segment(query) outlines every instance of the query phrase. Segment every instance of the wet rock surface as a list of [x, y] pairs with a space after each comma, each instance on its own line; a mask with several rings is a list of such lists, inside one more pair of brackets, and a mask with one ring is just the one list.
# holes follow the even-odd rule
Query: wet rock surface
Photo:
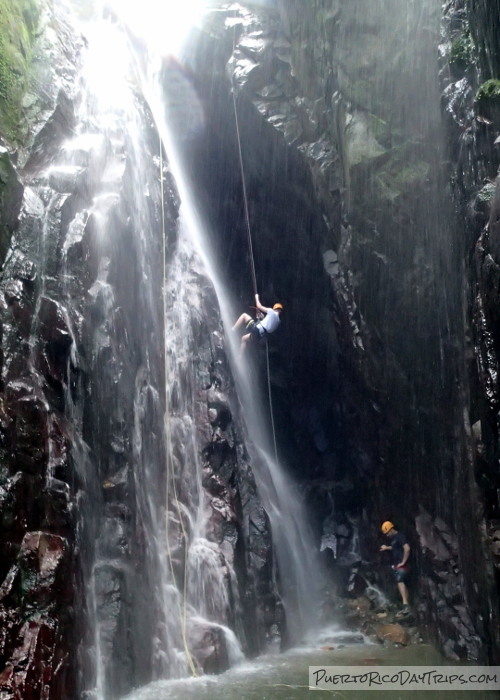
[[[473, 620], [492, 620], [483, 634], [489, 635], [492, 658], [498, 657], [499, 642], [498, 631], [499, 608], [497, 566], [494, 533], [499, 512], [497, 455], [498, 445], [497, 405], [498, 397], [497, 282], [498, 243], [497, 239], [498, 199], [497, 175], [500, 159], [497, 141], [499, 122], [494, 107], [494, 92], [489, 81], [497, 77], [498, 57], [496, 42], [498, 19], [492, 5], [479, 1], [466, 4], [458, 0], [447, 4], [444, 23], [446, 43], [441, 46], [443, 95], [453, 165], [452, 176], [454, 200], [460, 217], [460, 227], [465, 237], [464, 250], [467, 303], [470, 336], [467, 355], [471, 459], [474, 465], [475, 481], [470, 487], [474, 496], [472, 511], [473, 519], [480, 527], [474, 538], [465, 534], [474, 544], [465, 557], [484, 573], [476, 582], [465, 581], [469, 599], [475, 601], [472, 611]], [[453, 619], [461, 628], [465, 639], [473, 626], [458, 604], [459, 612]], [[456, 633], [447, 643], [452, 655], [457, 652]], [[463, 528], [457, 527], [459, 539], [463, 538]], [[468, 523], [471, 516], [464, 513], [464, 518]]]
[[[193, 180], [213, 227], [236, 241], [220, 258], [244, 307], [248, 295], [247, 248], [235, 124], [238, 120], [260, 295], [287, 299], [287, 321], [273, 343], [271, 376], [275, 392], [275, 416], [281, 448], [307, 491], [325, 563], [340, 587], [364, 588], [360, 567], [371, 583], [392, 584], [372, 558], [380, 545], [376, 533], [382, 519], [394, 519], [409, 536], [416, 557], [417, 598], [439, 613], [424, 618], [450, 657], [492, 659], [497, 649], [495, 622], [499, 610], [489, 542], [485, 541], [482, 511], [486, 500], [496, 514], [493, 412], [479, 442], [470, 431], [478, 410], [475, 382], [466, 367], [469, 331], [463, 304], [463, 261], [489, 215], [498, 151], [494, 151], [495, 112], [486, 105], [495, 88], [477, 75], [464, 20], [469, 18], [483, 38], [480, 51], [493, 56], [491, 31], [482, 27], [486, 4], [446, 3], [443, 22], [451, 32], [449, 44], [441, 44], [441, 19], [437, 4], [417, 8], [398, 2], [311, 2], [306, 13], [300, 2], [277, 2], [278, 11], [231, 7], [210, 17], [190, 67], [206, 116], [206, 129], [192, 148]], [[493, 299], [485, 313], [486, 298], [497, 288], [493, 238], [489, 232], [480, 238], [481, 265], [488, 275], [477, 298], [472, 287], [468, 309], [477, 305], [478, 356], [490, 406], [496, 391], [495, 315]], [[423, 547], [418, 530], [420, 509], [442, 522], [457, 541], [457, 550], [446, 563], [450, 571], [448, 584], [434, 586], [439, 564]], [[466, 227], [455, 221], [449, 181], [463, 199]], [[489, 467], [484, 469], [484, 433], [491, 437]], [[466, 194], [483, 181], [472, 208]], [[440, 44], [440, 65], [429, 59]], [[464, 166], [449, 170], [450, 156]], [[483, 82], [485, 101], [475, 99]], [[442, 89], [445, 127], [439, 109]], [[235, 115], [230, 88], [237, 95]], [[261, 182], [273, 183], [269, 193]]]
[[[0, 256], [5, 257], [0, 280], [2, 321], [0, 407], [2, 466], [0, 477], [1, 558], [0, 615], [2, 620], [0, 688], [5, 697], [69, 698], [96, 692], [116, 696], [155, 677], [187, 672], [180, 610], [189, 606], [193, 651], [199, 670], [215, 674], [228, 668], [230, 652], [226, 628], [206, 620], [196, 628], [193, 611], [204, 596], [202, 613], [238, 630], [245, 651], [256, 654], [281, 636], [285, 628], [273, 576], [273, 555], [269, 524], [255, 486], [227, 358], [216, 296], [199, 260], [193, 263], [190, 293], [201, 302], [174, 330], [178, 337], [192, 339], [187, 350], [191, 365], [182, 365], [170, 386], [171, 425], [165, 426], [166, 396], [164, 328], [164, 249], [168, 247], [173, 268], [178, 237], [179, 196], [165, 157], [158, 158], [158, 137], [143, 99], [134, 94], [134, 120], [125, 127], [114, 114], [114, 126], [98, 125], [87, 108], [77, 73], [88, 49], [58, 7], [52, 15], [42, 15], [41, 21], [51, 38], [40, 32], [42, 58], [37, 73], [45, 104], [35, 89], [28, 100], [32, 114], [30, 137], [15, 159], [2, 150], [2, 208]], [[199, 510], [206, 527], [202, 536], [187, 525]], [[189, 416], [181, 410], [184, 390], [194, 397]], [[179, 604], [187, 571], [189, 600]], [[168, 308], [175, 308], [177, 287], [168, 292]], [[171, 454], [166, 450], [172, 428]]]
[[[70, 697], [75, 687], [75, 647], [73, 627], [76, 623], [75, 606], [76, 559], [75, 550], [75, 518], [76, 484], [71, 475], [72, 461], [67, 422], [61, 413], [65, 388], [69, 386], [68, 355], [72, 342], [59, 302], [39, 294], [43, 264], [38, 246], [43, 226], [44, 203], [23, 170], [30, 157], [30, 140], [40, 155], [49, 141], [54, 154], [71, 132], [71, 124], [58, 116], [64, 102], [67, 113], [73, 109], [74, 90], [71, 84], [79, 59], [81, 43], [62, 9], [46, 7], [42, 12], [24, 16], [36, 23], [33, 49], [36, 55], [25, 56], [26, 60], [33, 60], [30, 79], [26, 84], [27, 93], [33, 90], [32, 100], [24, 95], [18, 128], [26, 137], [22, 146], [1, 148], [1, 188], [0, 255], [2, 262], [1, 285], [1, 447], [2, 461], [0, 493], [2, 530], [0, 548], [2, 554], [0, 615], [2, 623], [0, 688], [2, 696], [15, 698]], [[51, 57], [43, 53], [51, 41]], [[38, 318], [41, 334], [35, 341]], [[63, 34], [65, 38], [64, 46], [58, 40]]]
[[224, 634], [222, 630], [208, 623], [198, 624], [191, 622], [189, 632], [189, 646], [201, 672], [210, 674], [221, 673], [229, 668], [229, 661]]
[[375, 601], [364, 595], [348, 598], [335, 594], [331, 590], [326, 592], [325, 621], [330, 618], [337, 623], [340, 622], [345, 630], [351, 629], [353, 632], [341, 632], [330, 635], [323, 635], [320, 640], [323, 648], [339, 649], [352, 644], [362, 644], [368, 642], [376, 642], [388, 647], [400, 647], [424, 643], [420, 618], [418, 611], [413, 606], [407, 610], [402, 608], [400, 604], [396, 604], [384, 598]]
[[[227, 6], [210, 15], [187, 72], [169, 63], [163, 77], [178, 82], [189, 123], [177, 115], [195, 189], [214, 234], [212, 242], [235, 297], [246, 309], [250, 286], [239, 154], [241, 144], [261, 298], [284, 300], [287, 321], [269, 347], [278, 449], [300, 482], [313, 515], [318, 548], [337, 591], [351, 596], [349, 604], [331, 600], [330, 612], [344, 611], [353, 626], [389, 645], [419, 641], [415, 620], [429, 628], [449, 658], [482, 662], [494, 659], [500, 650], [498, 592], [500, 526], [498, 458], [500, 211], [497, 85], [498, 34], [491, 2], [454, 0], [445, 4], [442, 38], [437, 6], [392, 0], [310, 0], [306, 14], [302, 3], [277, 1], [277, 11]], [[175, 669], [182, 643], [180, 627], [162, 618], [165, 589], [156, 574], [162, 566], [156, 539], [169, 544], [171, 610], [177, 610], [188, 567], [198, 574], [187, 587], [190, 604], [200, 604], [207, 621], [188, 620], [196, 666], [208, 673], [222, 672], [229, 663], [228, 639], [221, 625], [237, 628], [246, 653], [279, 646], [287, 632], [277, 588], [269, 522], [257, 492], [226, 353], [217, 300], [199, 259], [189, 259], [188, 314], [167, 318], [172, 335], [192, 343], [170, 349], [169, 365], [176, 368], [167, 397], [164, 377], [162, 227], [171, 254], [184, 255], [178, 224], [179, 197], [167, 165], [158, 159], [158, 140], [148, 108], [137, 98], [146, 163], [144, 180], [137, 179], [141, 157], [126, 129], [94, 134], [90, 140], [76, 138], [82, 109], [76, 77], [83, 43], [57, 8], [41, 15], [40, 58], [23, 107], [30, 130], [23, 147], [0, 150], [1, 370], [0, 397], [0, 607], [1, 691], [8, 697], [73, 697], [101, 686], [114, 695]], [[394, 588], [390, 570], [373, 556], [380, 549], [376, 529], [390, 517], [410, 536], [417, 579], [411, 618], [401, 621], [380, 592]], [[446, 138], [440, 121], [438, 67], [428, 60], [439, 44]], [[182, 292], [169, 268], [168, 309], [176, 309]], [[164, 411], [170, 407], [172, 454], [164, 449]], [[267, 387], [263, 353], [256, 357], [255, 382]], [[203, 476], [196, 484], [188, 468], [198, 462]], [[104, 678], [97, 679], [96, 654], [103, 660]], [[461, 216], [454, 220], [448, 183]], [[160, 164], [165, 194], [162, 223]], [[143, 292], [146, 267], [151, 294]]]

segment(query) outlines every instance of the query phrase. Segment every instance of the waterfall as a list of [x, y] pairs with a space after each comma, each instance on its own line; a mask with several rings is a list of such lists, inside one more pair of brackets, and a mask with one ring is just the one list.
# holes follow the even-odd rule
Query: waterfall
[[[297, 638], [314, 620], [318, 581], [312, 543], [301, 501], [272, 452], [272, 435], [260, 416], [267, 397], [257, 396], [230, 330], [235, 314], [205, 239], [204, 226], [192, 197], [166, 116], [163, 76], [147, 67], [147, 55], [130, 49], [136, 42], [112, 16], [89, 21], [84, 28], [86, 44], [80, 78], [72, 86], [57, 148], [41, 149], [27, 171], [21, 226], [3, 270], [2, 283], [15, 302], [20, 294], [20, 264], [33, 300], [31, 314], [20, 312], [4, 330], [5, 374], [9, 388], [38, 411], [41, 445], [46, 436], [47, 464], [40, 483], [51, 509], [39, 527], [66, 536], [72, 548], [72, 587], [78, 594], [70, 613], [75, 631], [75, 672], [79, 695], [88, 698], [116, 697], [152, 679], [217, 672], [270, 647], [284, 634], [283, 605], [290, 639]], [[19, 341], [19, 328], [24, 335], [19, 358], [10, 352]], [[36, 273], [29, 272], [24, 257], [36, 258]]]
[[[168, 70], [162, 85], [160, 70], [153, 76], [146, 92], [168, 155], [180, 194], [185, 225], [183, 243], [191, 248], [198, 263], [202, 262], [203, 268], [215, 290], [225, 330], [226, 346], [230, 352], [232, 369], [242, 407], [246, 433], [245, 443], [251, 455], [251, 463], [257, 482], [259, 494], [271, 523], [272, 535], [277, 557], [281, 588], [290, 638], [296, 641], [305, 630], [317, 624], [320, 590], [322, 582], [312, 537], [304, 507], [292, 479], [273, 453], [274, 441], [270, 425], [264, 423], [263, 417], [268, 411], [263, 408], [271, 398], [260, 394], [251, 378], [253, 370], [249, 362], [240, 356], [237, 339], [230, 330], [237, 314], [225, 288], [216, 261], [209, 248], [205, 233], [205, 227], [192, 196], [182, 163], [182, 151], [177, 144], [181, 134], [178, 124], [172, 129], [165, 117], [169, 105], [175, 102], [175, 95], [169, 94], [169, 82], [174, 82], [174, 90], [179, 90], [179, 73]], [[197, 544], [197, 558], [204, 552], [211, 558], [211, 548]], [[189, 308], [195, 307], [192, 292], [184, 313], [189, 314]], [[184, 97], [189, 86], [181, 85]]]

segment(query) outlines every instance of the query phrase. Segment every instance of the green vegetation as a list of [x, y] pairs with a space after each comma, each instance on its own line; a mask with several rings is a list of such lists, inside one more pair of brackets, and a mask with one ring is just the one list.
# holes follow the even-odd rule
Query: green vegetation
[[16, 141], [19, 133], [22, 99], [25, 93], [28, 83], [33, 55], [33, 48], [40, 12], [37, 0], [0, 0], [0, 134], [12, 142]]
[[496, 79], [490, 79], [481, 85], [477, 91], [475, 99], [477, 112], [482, 116], [490, 120], [498, 127], [500, 124], [500, 80]]
[[466, 34], [454, 40], [451, 46], [449, 63], [451, 67], [461, 72], [465, 70], [474, 63], [475, 51], [473, 41], [470, 35]]
[[500, 100], [500, 80], [496, 79], [490, 79], [481, 85], [478, 90], [476, 96], [476, 102], [480, 103], [491, 100]]
[[493, 199], [495, 192], [496, 188], [495, 183], [488, 183], [476, 194], [476, 202], [479, 204], [489, 204]]
[[413, 151], [411, 143], [410, 145], [393, 148], [389, 158], [375, 176], [375, 181], [380, 199], [392, 203], [396, 202], [401, 195], [417, 188], [425, 182], [429, 175], [429, 165], [426, 161], [419, 159]]

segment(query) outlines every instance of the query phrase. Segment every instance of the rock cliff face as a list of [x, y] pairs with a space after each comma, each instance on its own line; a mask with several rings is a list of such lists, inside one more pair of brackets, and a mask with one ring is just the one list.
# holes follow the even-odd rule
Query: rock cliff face
[[[178, 118], [192, 186], [212, 232], [212, 248], [232, 292], [245, 309], [252, 292], [239, 154], [241, 150], [259, 289], [264, 304], [278, 298], [285, 306], [284, 325], [268, 347], [278, 450], [303, 488], [313, 518], [317, 544], [337, 590], [357, 596], [385, 582], [386, 561], [376, 560], [379, 522], [391, 518], [412, 539], [416, 576], [413, 597], [419, 615], [450, 658], [497, 662], [500, 654], [498, 584], [500, 546], [498, 384], [499, 351], [498, 308], [500, 186], [498, 182], [500, 115], [498, 3], [485, 0], [423, 0], [309, 0], [222, 6], [209, 13], [192, 46], [188, 67], [165, 66], [165, 86], [182, 77]], [[218, 302], [206, 269], [179, 226], [179, 195], [149, 109], [139, 91], [128, 87], [131, 111], [126, 126], [112, 105], [98, 119], [80, 77], [92, 45], [75, 31], [63, 6], [25, 2], [20, 83], [11, 87], [9, 120], [3, 114], [0, 155], [1, 361], [0, 404], [0, 608], [1, 694], [7, 698], [93, 697], [95, 691], [114, 696], [158, 676], [225, 669], [236, 651], [228, 627], [236, 632], [245, 652], [258, 653], [287, 633], [279, 596], [270, 526], [256, 486], [226, 349]], [[255, 384], [267, 382], [263, 354], [256, 353]], [[183, 121], [190, 95], [198, 107]]]
[[496, 279], [498, 268], [496, 239], [498, 224], [498, 174], [500, 155], [497, 142], [500, 125], [498, 82], [500, 54], [498, 50], [499, 3], [469, 2], [451, 2], [446, 5], [444, 21], [445, 41], [441, 48], [444, 61], [442, 70], [443, 100], [447, 122], [452, 163], [453, 194], [459, 216], [458, 229], [464, 239], [464, 255], [467, 290], [467, 322], [470, 335], [468, 353], [469, 406], [474, 468], [482, 519], [480, 534], [482, 550], [488, 563], [488, 588], [482, 594], [489, 598], [494, 622], [488, 629], [493, 658], [498, 659], [498, 586], [499, 582], [498, 533], [500, 507], [498, 499], [499, 472], [498, 467], [498, 357]]
[[[273, 8], [256, 2], [211, 13], [192, 61], [193, 80], [205, 104], [207, 130], [193, 149], [193, 180], [219, 235], [232, 241], [224, 255], [236, 295], [248, 299], [250, 280], [234, 109], [230, 89], [235, 93], [255, 258], [262, 297], [286, 300], [286, 325], [274, 342], [273, 384], [279, 398], [275, 413], [282, 447], [308, 491], [317, 519], [317, 533], [333, 563], [332, 576], [344, 584], [363, 575], [373, 582], [383, 576], [380, 564], [368, 566], [378, 550], [377, 531], [382, 519], [394, 520], [413, 542], [418, 583], [414, 596], [422, 618], [450, 658], [493, 659], [498, 657], [498, 601], [494, 557], [497, 528], [496, 410], [495, 267], [491, 239], [495, 216], [487, 202], [495, 187], [481, 180], [496, 175], [496, 87], [495, 10], [485, 3], [447, 3], [443, 21], [441, 3], [349, 1], [278, 2]], [[474, 266], [468, 262], [468, 250], [489, 218], [489, 223], [478, 244]], [[443, 25], [450, 38], [443, 44], [440, 38]], [[457, 197], [463, 210], [455, 214]], [[469, 202], [481, 190], [473, 208]]]
[[[43, 66], [36, 66], [23, 101], [30, 130], [22, 146], [6, 139], [1, 153], [2, 197], [1, 346], [0, 424], [1, 440], [1, 572], [0, 603], [1, 695], [8, 698], [114, 697], [156, 677], [200, 671], [221, 672], [235, 657], [234, 628], [246, 653], [258, 653], [286, 632], [275, 581], [269, 523], [257, 493], [226, 353], [217, 299], [205, 269], [179, 232], [179, 196], [165, 154], [160, 158], [158, 133], [143, 97], [128, 84], [126, 64], [102, 92], [87, 77], [121, 34], [112, 24], [105, 25], [106, 35], [80, 36], [65, 5], [46, 6], [35, 34]], [[120, 83], [123, 102], [115, 103], [105, 94]]]

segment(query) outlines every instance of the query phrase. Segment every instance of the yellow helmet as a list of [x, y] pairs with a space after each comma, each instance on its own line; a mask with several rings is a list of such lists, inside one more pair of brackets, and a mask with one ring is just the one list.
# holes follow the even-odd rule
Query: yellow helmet
[[386, 534], [391, 531], [390, 530], [394, 528], [394, 527], [393, 523], [389, 521], [386, 521], [382, 524], [381, 529], [381, 530], [383, 534]]
[[283, 307], [281, 303], [275, 303], [273, 307], [273, 310], [283, 310]]

